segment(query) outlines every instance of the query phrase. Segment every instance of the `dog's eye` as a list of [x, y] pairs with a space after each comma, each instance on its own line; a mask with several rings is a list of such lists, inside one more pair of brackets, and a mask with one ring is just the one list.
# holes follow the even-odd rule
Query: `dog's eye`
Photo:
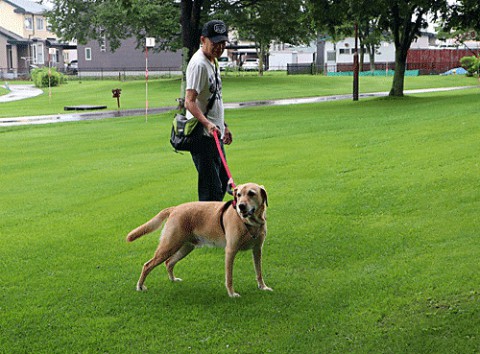
[[256, 192], [252, 190], [251, 189], [248, 193], [249, 198], [250, 197], [254, 197], [256, 194]]
[[239, 191], [237, 194], [237, 197], [241, 197], [241, 193]]

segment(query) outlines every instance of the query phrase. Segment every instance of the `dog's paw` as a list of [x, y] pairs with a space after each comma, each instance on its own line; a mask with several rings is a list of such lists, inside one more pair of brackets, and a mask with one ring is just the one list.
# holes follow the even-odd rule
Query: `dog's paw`
[[170, 279], [172, 282], [180, 282], [184, 281], [180, 278], [175, 277]]
[[140, 292], [143, 291], [147, 291], [147, 287], [146, 286], [142, 284], [142, 285], [137, 284], [136, 289], [136, 290]]
[[241, 297], [240, 294], [239, 294], [235, 292], [231, 293], [229, 293], [229, 296], [232, 298], [237, 298]]
[[259, 285], [259, 287], [257, 287], [261, 290], [268, 291], [273, 291], [273, 289], [265, 285]]

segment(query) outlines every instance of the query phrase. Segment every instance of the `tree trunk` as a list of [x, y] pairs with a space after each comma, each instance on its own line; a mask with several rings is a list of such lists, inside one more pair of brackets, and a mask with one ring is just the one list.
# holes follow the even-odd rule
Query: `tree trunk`
[[392, 87], [390, 91], [389, 96], [402, 97], [404, 89], [404, 78], [406, 66], [406, 62], [407, 54], [408, 50], [401, 46], [396, 46], [395, 59], [395, 69]]
[[200, 37], [201, 33], [200, 26], [200, 18], [203, 0], [181, 0], [181, 11], [180, 22], [182, 30], [182, 43], [183, 47], [182, 52], [182, 79], [180, 97], [178, 100], [179, 104], [178, 109], [184, 109], [186, 74], [186, 67], [191, 58], [198, 49], [200, 45]]
[[373, 45], [369, 48], [370, 52], [369, 54], [370, 64], [370, 70], [372, 73], [375, 72], [375, 46]]
[[361, 44], [359, 50], [359, 72], [362, 72], [363, 70], [364, 59], [365, 47], [363, 44]]
[[265, 44], [261, 43], [258, 44], [257, 54], [259, 61], [259, 65], [258, 69], [259, 73], [259, 76], [263, 76], [264, 72], [265, 63], [264, 62], [265, 56], [266, 58], [267, 47]]
[[188, 49], [187, 63], [199, 47], [200, 43], [200, 36], [201, 32], [200, 25], [200, 19], [201, 11], [203, 4], [203, 0], [181, 0], [181, 16], [180, 20], [182, 29], [182, 41], [183, 47]]

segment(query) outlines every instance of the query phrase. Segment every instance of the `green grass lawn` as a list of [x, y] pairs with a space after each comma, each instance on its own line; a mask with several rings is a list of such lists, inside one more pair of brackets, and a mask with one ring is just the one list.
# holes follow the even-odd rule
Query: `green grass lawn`
[[[66, 113], [63, 107], [75, 105], [106, 105], [109, 110], [117, 110], [117, 102], [112, 96], [112, 89], [118, 88], [122, 89], [120, 101], [122, 109], [145, 108], [146, 84], [141, 80], [122, 81], [114, 80], [83, 80], [81, 81], [70, 81], [66, 84], [51, 89], [51, 96], [48, 89], [44, 89], [45, 94], [25, 101], [23, 105], [16, 102], [0, 103], [0, 118], [8, 117]], [[268, 73], [263, 77], [251, 75], [237, 76], [231, 73], [223, 77], [223, 93], [225, 102], [242, 102], [263, 99], [274, 99], [308, 97], [341, 94], [347, 94], [352, 92], [352, 77], [334, 77], [303, 75], [294, 76], [278, 73]], [[175, 78], [149, 80], [148, 89], [148, 95], [149, 107], [173, 107], [177, 105], [176, 99], [180, 96], [180, 78]], [[477, 79], [463, 76], [419, 76], [419, 77], [405, 77], [405, 89], [411, 89], [478, 85]], [[388, 92], [392, 84], [392, 77], [360, 77], [360, 92]]]
[[0, 353], [231, 353], [468, 353], [480, 351], [480, 274], [478, 270], [478, 231], [480, 227], [480, 168], [478, 159], [480, 132], [478, 89], [417, 95], [400, 99], [369, 99], [294, 106], [253, 108], [226, 112], [236, 141], [226, 149], [236, 184], [252, 181], [264, 184], [269, 193], [268, 235], [264, 251], [264, 277], [273, 294], [257, 290], [250, 252], [237, 256], [234, 274], [235, 289], [243, 296], [237, 300], [228, 297], [224, 286], [223, 249], [198, 249], [176, 266], [176, 275], [184, 279], [182, 283], [169, 283], [165, 267], [157, 267], [147, 279], [148, 292], [138, 293], [134, 289], [143, 263], [151, 257], [158, 242], [159, 232], [128, 244], [124, 240], [126, 234], [165, 207], [196, 199], [196, 174], [190, 156], [173, 153], [168, 143], [171, 115], [153, 115], [146, 124], [142, 117], [7, 128], [0, 129], [1, 172], [0, 185]]

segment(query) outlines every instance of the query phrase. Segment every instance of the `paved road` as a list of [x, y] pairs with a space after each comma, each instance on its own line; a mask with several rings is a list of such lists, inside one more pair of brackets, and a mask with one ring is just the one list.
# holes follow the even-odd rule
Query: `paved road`
[[[0, 127], [24, 125], [43, 124], [63, 122], [89, 120], [133, 116], [140, 116], [145, 115], [145, 109], [129, 109], [131, 110], [110, 111], [79, 113], [70, 113], [51, 115], [20, 117], [4, 118], [0, 118]], [[304, 98], [254, 101], [250, 102], [228, 103], [224, 105], [226, 109], [235, 109], [260, 106], [272, 106], [298, 104], [313, 103], [352, 99], [352, 94], [338, 95]], [[30, 85], [10, 85], [11, 93], [0, 97], [0, 102], [12, 101], [36, 96], [44, 92]], [[465, 86], [461, 87], [454, 87], [427, 89], [411, 90], [405, 90], [404, 93], [409, 94], [446, 91], [461, 90], [475, 88], [480, 88], [480, 86]], [[148, 114], [154, 114], [166, 112], [177, 108], [176, 107], [149, 108]], [[387, 96], [389, 92], [378, 92], [374, 93], [359, 94], [359, 98], [374, 97], [380, 97]]]

